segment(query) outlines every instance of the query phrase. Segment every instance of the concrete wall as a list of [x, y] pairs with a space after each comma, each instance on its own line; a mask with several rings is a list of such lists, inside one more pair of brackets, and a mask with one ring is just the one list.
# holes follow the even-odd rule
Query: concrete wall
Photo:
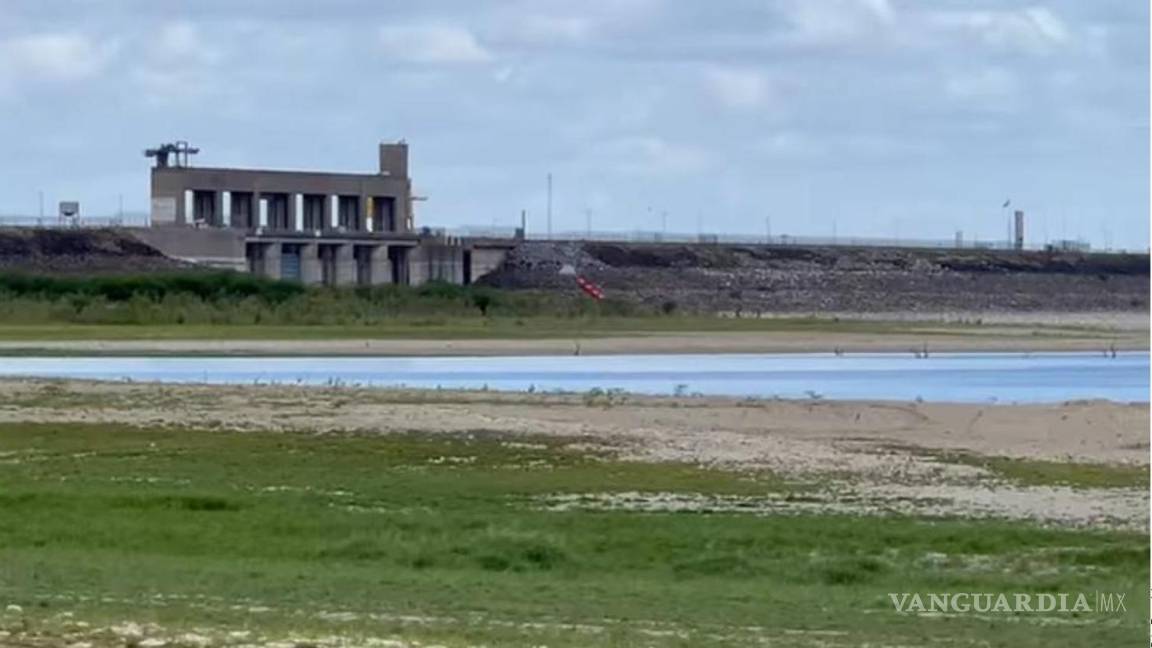
[[472, 247], [470, 257], [471, 264], [470, 271], [470, 278], [473, 282], [488, 273], [496, 269], [504, 260], [510, 248], [506, 246], [504, 247]]
[[392, 275], [392, 268], [388, 256], [388, 247], [384, 245], [380, 245], [375, 247], [372, 253], [371, 260], [371, 281], [372, 285], [390, 284], [394, 282]]
[[246, 271], [248, 267], [245, 250], [245, 238], [243, 232], [233, 230], [202, 228], [134, 228], [129, 231], [135, 238], [157, 249], [169, 257], [219, 268]]
[[463, 282], [463, 248], [459, 246], [449, 245], [426, 241], [411, 250], [409, 257], [409, 279], [411, 285], [418, 285], [434, 280], [440, 280], [458, 284]]
[[[374, 199], [389, 199], [394, 215], [395, 231], [407, 231], [411, 224], [410, 180], [406, 176], [392, 175], [343, 174], [213, 168], [192, 168], [170, 167], [151, 169], [152, 221], [154, 226], [193, 225], [194, 215], [188, 211], [192, 206], [186, 196], [190, 192], [203, 198], [199, 205], [214, 205], [208, 224], [216, 226], [224, 225], [223, 214], [233, 214], [231, 198], [239, 193], [238, 199], [253, 205], [251, 222], [238, 217], [230, 226], [245, 227], [271, 224], [259, 222], [261, 199], [288, 197], [285, 207], [288, 214], [286, 222], [278, 224], [283, 229], [298, 230], [303, 223], [295, 215], [298, 196], [355, 196], [358, 200], [360, 229], [366, 229]], [[379, 231], [383, 224], [373, 223], [374, 230]], [[398, 162], [389, 161], [398, 167], [407, 168]], [[224, 201], [226, 191], [229, 202]], [[332, 227], [331, 221], [323, 224]]]
[[[389, 256], [389, 248], [407, 248], [407, 274], [410, 285], [418, 285], [436, 279], [460, 284], [465, 281], [465, 247], [454, 242], [431, 240], [394, 239], [382, 241], [365, 236], [329, 237], [251, 235], [239, 229], [162, 227], [132, 229], [133, 236], [171, 257], [214, 267], [242, 271], [252, 271], [267, 278], [281, 279], [283, 245], [300, 247], [300, 281], [308, 286], [328, 281], [337, 285], [356, 285], [362, 278], [374, 285], [396, 282]], [[508, 246], [489, 245], [470, 248], [467, 255], [470, 265], [469, 280], [474, 281], [497, 267], [507, 254]], [[331, 255], [326, 273], [324, 254]], [[358, 259], [356, 249], [362, 250]]]
[[379, 148], [379, 170], [381, 174], [397, 177], [408, 178], [408, 147], [406, 143], [380, 143]]

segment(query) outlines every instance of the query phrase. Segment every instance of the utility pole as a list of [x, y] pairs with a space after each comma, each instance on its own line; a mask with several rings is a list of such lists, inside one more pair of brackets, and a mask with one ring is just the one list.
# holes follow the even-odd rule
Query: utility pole
[[553, 181], [551, 171], [547, 175], [547, 238], [551, 241], [553, 233], [552, 209], [553, 193]]
[[586, 224], [586, 239], [591, 241], [592, 235], [592, 227], [591, 223], [592, 219], [592, 210], [589, 208], [585, 208]]
[[1006, 220], [1007, 227], [1006, 248], [1009, 249], [1012, 247], [1012, 216], [1008, 210], [1011, 204], [1011, 201], [1009, 197], [1002, 205], [1002, 213]]

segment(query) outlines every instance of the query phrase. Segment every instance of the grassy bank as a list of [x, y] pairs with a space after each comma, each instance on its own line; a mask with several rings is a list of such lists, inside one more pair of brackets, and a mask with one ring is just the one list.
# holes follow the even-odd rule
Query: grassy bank
[[[0, 275], [0, 339], [19, 340], [82, 339], [244, 339], [451, 338], [570, 337], [581, 334], [677, 331], [801, 330], [831, 327], [831, 323], [808, 320], [751, 321], [680, 315], [672, 304], [657, 309], [609, 299], [598, 303], [575, 292], [570, 295], [515, 291], [434, 282], [417, 287], [389, 286], [347, 288], [309, 287], [234, 273], [201, 273], [88, 278]], [[846, 323], [835, 328], [880, 332], [887, 327], [883, 324]]]
[[[263, 636], [340, 634], [441, 642], [447, 645], [747, 645], [767, 637], [781, 645], [974, 645], [1037, 646], [1120, 645], [1139, 640], [1146, 628], [1137, 603], [1148, 579], [1147, 536], [1140, 534], [1043, 529], [1022, 523], [819, 515], [765, 516], [700, 511], [656, 512], [590, 510], [571, 505], [573, 496], [655, 493], [804, 497], [807, 487], [764, 472], [738, 473], [674, 463], [620, 462], [613, 448], [581, 438], [506, 437], [482, 429], [461, 435], [383, 436], [128, 428], [106, 424], [0, 424], [0, 599], [23, 607], [26, 627], [51, 632], [62, 611], [88, 623], [153, 622], [178, 630], [245, 629]], [[1127, 592], [1129, 614], [1018, 614], [923, 616], [897, 614], [888, 597], [889, 592], [1096, 592]]]
[[507, 290], [433, 282], [422, 286], [310, 287], [234, 273], [197, 273], [85, 278], [0, 274], [0, 340], [165, 340], [186, 339], [225, 340], [268, 339], [295, 340], [412, 338], [416, 339], [561, 338], [693, 332], [759, 332], [901, 334], [936, 336], [981, 334], [1108, 339], [1109, 333], [1076, 327], [1037, 327], [997, 325], [994, 332], [978, 325], [843, 320], [809, 317], [777, 318], [726, 318], [682, 312], [672, 300], [649, 305], [615, 300], [594, 301], [574, 290], [569, 294]]
[[367, 326], [431, 318], [643, 316], [657, 313], [632, 304], [608, 300], [597, 302], [574, 295], [502, 291], [479, 286], [459, 286], [435, 281], [418, 287], [386, 285], [382, 286], [338, 288], [318, 286], [311, 287], [234, 273], [207, 273], [83, 278], [13, 275], [0, 275], [0, 324], [154, 325], [225, 326]]

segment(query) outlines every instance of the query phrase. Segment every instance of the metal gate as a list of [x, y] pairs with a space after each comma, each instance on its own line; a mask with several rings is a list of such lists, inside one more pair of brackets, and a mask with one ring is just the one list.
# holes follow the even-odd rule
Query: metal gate
[[281, 260], [281, 279], [288, 281], [292, 281], [297, 282], [301, 281], [301, 246], [297, 245], [284, 245], [282, 249]]

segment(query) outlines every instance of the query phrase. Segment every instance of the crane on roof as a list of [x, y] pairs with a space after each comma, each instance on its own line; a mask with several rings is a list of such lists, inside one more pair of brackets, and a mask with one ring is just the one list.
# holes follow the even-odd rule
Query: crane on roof
[[172, 166], [179, 167], [189, 167], [189, 156], [200, 153], [200, 148], [191, 147], [187, 141], [177, 141], [170, 143], [165, 143], [155, 148], [145, 149], [144, 156], [152, 158], [156, 158], [156, 168], [169, 168], [169, 156], [173, 156], [173, 162]]

